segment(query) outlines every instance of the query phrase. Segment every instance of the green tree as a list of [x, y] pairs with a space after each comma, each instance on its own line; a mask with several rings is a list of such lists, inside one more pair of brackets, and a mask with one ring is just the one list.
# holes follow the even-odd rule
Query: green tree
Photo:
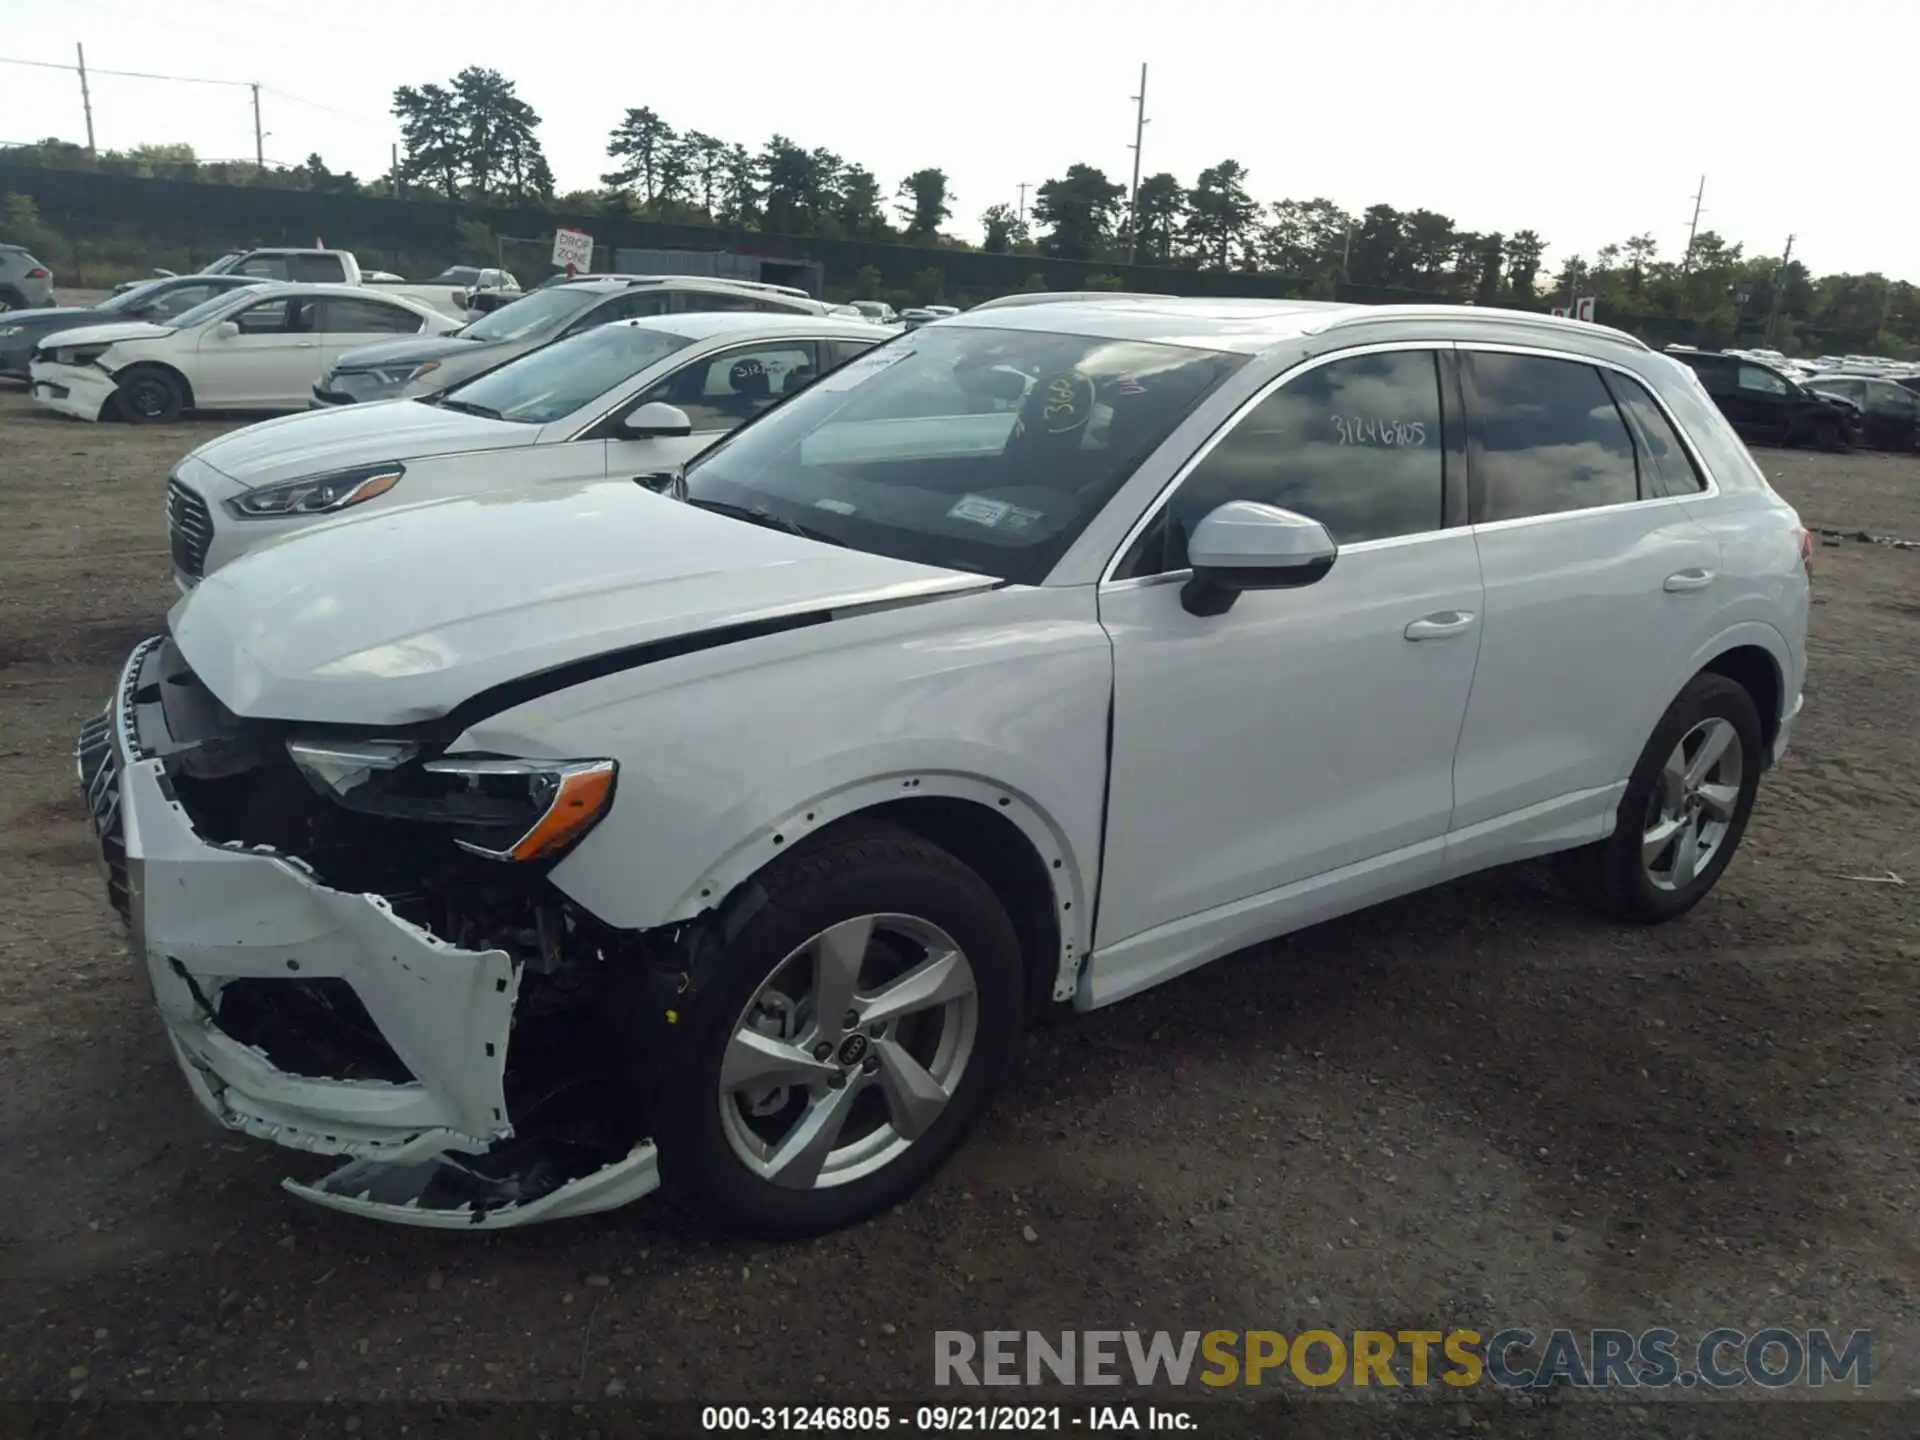
[[882, 210], [882, 197], [878, 180], [867, 168], [857, 165], [847, 165], [841, 172], [834, 186], [833, 214], [842, 232], [853, 238], [875, 238], [887, 235], [890, 230]]
[[711, 217], [719, 213], [726, 182], [728, 147], [725, 142], [714, 136], [698, 131], [689, 131], [681, 137], [681, 148], [685, 155], [690, 199]]
[[1136, 256], [1143, 263], [1164, 266], [1173, 263], [1175, 243], [1187, 214], [1187, 192], [1173, 174], [1160, 172], [1142, 179], [1135, 199], [1131, 233]]
[[896, 207], [904, 223], [905, 234], [908, 239], [924, 243], [932, 240], [951, 213], [948, 178], [944, 171], [936, 168], [925, 168], [912, 173], [902, 181], [896, 193], [905, 203]]
[[1508, 292], [1515, 301], [1527, 308], [1538, 303], [1537, 278], [1545, 253], [1545, 243], [1537, 233], [1529, 229], [1516, 232], [1507, 240], [1506, 251]]
[[1246, 168], [1237, 161], [1228, 159], [1202, 171], [1194, 187], [1187, 193], [1184, 237], [1202, 261], [1220, 269], [1229, 269], [1244, 254], [1254, 234], [1260, 207], [1245, 190]]
[[629, 108], [611, 133], [606, 148], [608, 156], [622, 162], [613, 170], [601, 176], [602, 182], [609, 186], [633, 189], [645, 206], [650, 207], [663, 195], [662, 175], [678, 139], [672, 126], [649, 107]]
[[758, 159], [741, 144], [737, 142], [728, 147], [722, 164], [719, 219], [735, 228], [744, 229], [759, 222], [764, 216], [764, 194], [762, 172]]
[[1043, 182], [1036, 191], [1033, 212], [1035, 220], [1048, 228], [1040, 243], [1044, 253], [1061, 258], [1086, 260], [1111, 248], [1115, 223], [1121, 211], [1126, 188], [1109, 180], [1101, 169], [1078, 163], [1070, 165], [1063, 176]]
[[773, 233], [801, 235], [815, 232], [820, 218], [829, 211], [834, 198], [833, 185], [844, 166], [837, 156], [826, 150], [806, 150], [784, 135], [776, 134], [763, 147], [758, 162], [764, 190], [762, 205], [765, 229]]
[[1280, 201], [1270, 206], [1271, 219], [1259, 236], [1259, 254], [1263, 267], [1327, 285], [1341, 277], [1349, 235], [1359, 222], [1329, 199], [1318, 198], [1306, 201]]
[[981, 215], [980, 222], [985, 232], [982, 249], [991, 253], [1007, 253], [1029, 242], [1029, 228], [1014, 207], [1000, 203], [988, 207]]
[[1475, 302], [1482, 305], [1497, 305], [1502, 295], [1502, 271], [1505, 254], [1505, 238], [1496, 232], [1479, 236], [1474, 247], [1475, 267], [1473, 289]]
[[393, 112], [401, 122], [404, 151], [398, 177], [405, 183], [426, 185], [448, 198], [500, 199], [515, 203], [552, 198], [553, 176], [536, 137], [540, 117], [499, 71], [480, 67], [466, 67], [447, 85], [399, 86], [394, 95]]
[[403, 185], [429, 187], [448, 200], [459, 200], [463, 170], [462, 131], [455, 95], [443, 86], [430, 83], [418, 87], [402, 86], [395, 91], [392, 112], [401, 122], [402, 152], [398, 174]]

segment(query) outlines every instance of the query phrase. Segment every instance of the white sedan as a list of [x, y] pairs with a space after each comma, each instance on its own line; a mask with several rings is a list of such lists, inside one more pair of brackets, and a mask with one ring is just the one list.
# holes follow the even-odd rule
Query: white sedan
[[304, 408], [315, 382], [344, 351], [401, 335], [439, 335], [457, 328], [461, 322], [407, 296], [372, 294], [365, 287], [304, 283], [263, 285], [216, 297], [161, 324], [129, 322], [60, 330], [35, 350], [29, 369], [33, 399], [56, 411], [88, 421], [117, 418], [133, 423], [170, 422], [189, 410], [267, 410]]
[[216, 438], [185, 456], [168, 480], [168, 526], [175, 581], [183, 591], [251, 549], [338, 516], [528, 484], [664, 475], [776, 401], [894, 335], [890, 329], [832, 317], [715, 311], [604, 325], [538, 350], [425, 401], [407, 399], [326, 408], [262, 422]]

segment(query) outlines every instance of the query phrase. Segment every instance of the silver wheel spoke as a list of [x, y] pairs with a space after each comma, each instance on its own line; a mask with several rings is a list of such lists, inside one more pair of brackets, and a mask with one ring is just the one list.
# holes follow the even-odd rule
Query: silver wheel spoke
[[1716, 821], [1731, 822], [1740, 794], [1739, 785], [1703, 784], [1698, 789], [1697, 793], [1704, 808], [1709, 816]]
[[1659, 795], [1662, 817], [1677, 816], [1683, 809], [1687, 788], [1684, 744], [1674, 750], [1663, 768], [1659, 778]]
[[1671, 847], [1676, 837], [1686, 828], [1688, 823], [1684, 817], [1663, 817], [1645, 831], [1643, 838], [1643, 863], [1652, 868], [1665, 851]]
[[1671, 874], [1675, 888], [1683, 888], [1695, 878], [1700, 847], [1697, 819], [1688, 819], [1677, 840]]
[[1737, 737], [1737, 733], [1731, 724], [1722, 720], [1712, 722], [1706, 729], [1699, 748], [1685, 771], [1684, 781], [1687, 791], [1696, 790], [1717, 764]]
[[830, 1089], [812, 1098], [805, 1112], [769, 1156], [765, 1172], [767, 1179], [784, 1186], [805, 1189], [814, 1185], [846, 1122], [859, 1087], [850, 1085], [837, 1089]]
[[843, 922], [822, 933], [814, 944], [813, 1021], [816, 1035], [829, 1042], [838, 1041], [844, 1030], [844, 1019], [853, 1004], [861, 969], [873, 930], [873, 916], [864, 916]]
[[970, 967], [961, 952], [949, 950], [934, 955], [863, 1000], [858, 1007], [862, 1025], [893, 1021], [905, 1015], [943, 1005], [971, 994], [974, 988]]
[[778, 1086], [800, 1084], [822, 1084], [837, 1071], [833, 1065], [820, 1062], [798, 1046], [754, 1030], [736, 1031], [725, 1054], [720, 1084], [724, 1091], [733, 1092], [743, 1089], [767, 1090]]
[[894, 1127], [900, 1135], [909, 1140], [917, 1139], [933, 1124], [950, 1098], [950, 1094], [905, 1048], [890, 1040], [875, 1041], [875, 1052], [879, 1060], [878, 1080]]

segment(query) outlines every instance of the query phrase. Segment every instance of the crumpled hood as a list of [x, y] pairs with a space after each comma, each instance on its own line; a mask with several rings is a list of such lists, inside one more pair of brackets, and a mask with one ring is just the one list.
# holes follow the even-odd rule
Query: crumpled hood
[[45, 348], [69, 348], [87, 345], [108, 344], [161, 338], [174, 333], [173, 328], [139, 321], [84, 325], [54, 332], [48, 337], [53, 343]]
[[202, 445], [190, 455], [248, 489], [361, 465], [514, 447], [534, 443], [541, 426], [489, 419], [404, 399], [335, 407], [283, 416], [249, 425]]
[[493, 686], [615, 651], [726, 627], [836, 608], [989, 588], [996, 580], [827, 545], [699, 510], [621, 480], [493, 492], [343, 519], [259, 548], [215, 572], [176, 605], [168, 620], [176, 642], [203, 683], [232, 711], [247, 717], [385, 727], [431, 720]]
[[405, 339], [379, 342], [346, 350], [330, 367], [332, 371], [371, 368], [377, 366], [415, 364], [456, 354], [477, 354], [487, 348], [484, 343], [462, 339], [452, 336], [414, 337]]

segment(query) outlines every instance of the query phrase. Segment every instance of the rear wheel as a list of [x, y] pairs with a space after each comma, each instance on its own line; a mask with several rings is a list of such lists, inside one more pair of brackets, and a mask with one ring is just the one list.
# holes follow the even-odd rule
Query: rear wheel
[[150, 366], [135, 368], [118, 377], [115, 406], [120, 416], [130, 424], [166, 423], [178, 420], [184, 407], [184, 392], [179, 380], [166, 370]]
[[0, 313], [26, 308], [24, 297], [17, 291], [10, 288], [0, 287]]
[[958, 859], [907, 831], [874, 825], [777, 863], [758, 879], [766, 898], [729, 941], [725, 969], [691, 1009], [683, 1086], [670, 1089], [659, 1127], [663, 1180], [688, 1208], [731, 1229], [771, 1239], [813, 1235], [862, 1220], [904, 1200], [956, 1150], [983, 1110], [1015, 1047], [1022, 1009], [1021, 958], [1014, 928], [990, 887]]
[[1696, 676], [1674, 701], [1652, 734], [1635, 768], [1618, 810], [1614, 833], [1604, 841], [1556, 856], [1556, 869], [1571, 891], [1601, 913], [1632, 923], [1652, 923], [1674, 918], [1692, 908], [1717, 882], [1741, 842], [1757, 792], [1763, 743], [1759, 714], [1747, 689], [1722, 675], [1709, 673]]

